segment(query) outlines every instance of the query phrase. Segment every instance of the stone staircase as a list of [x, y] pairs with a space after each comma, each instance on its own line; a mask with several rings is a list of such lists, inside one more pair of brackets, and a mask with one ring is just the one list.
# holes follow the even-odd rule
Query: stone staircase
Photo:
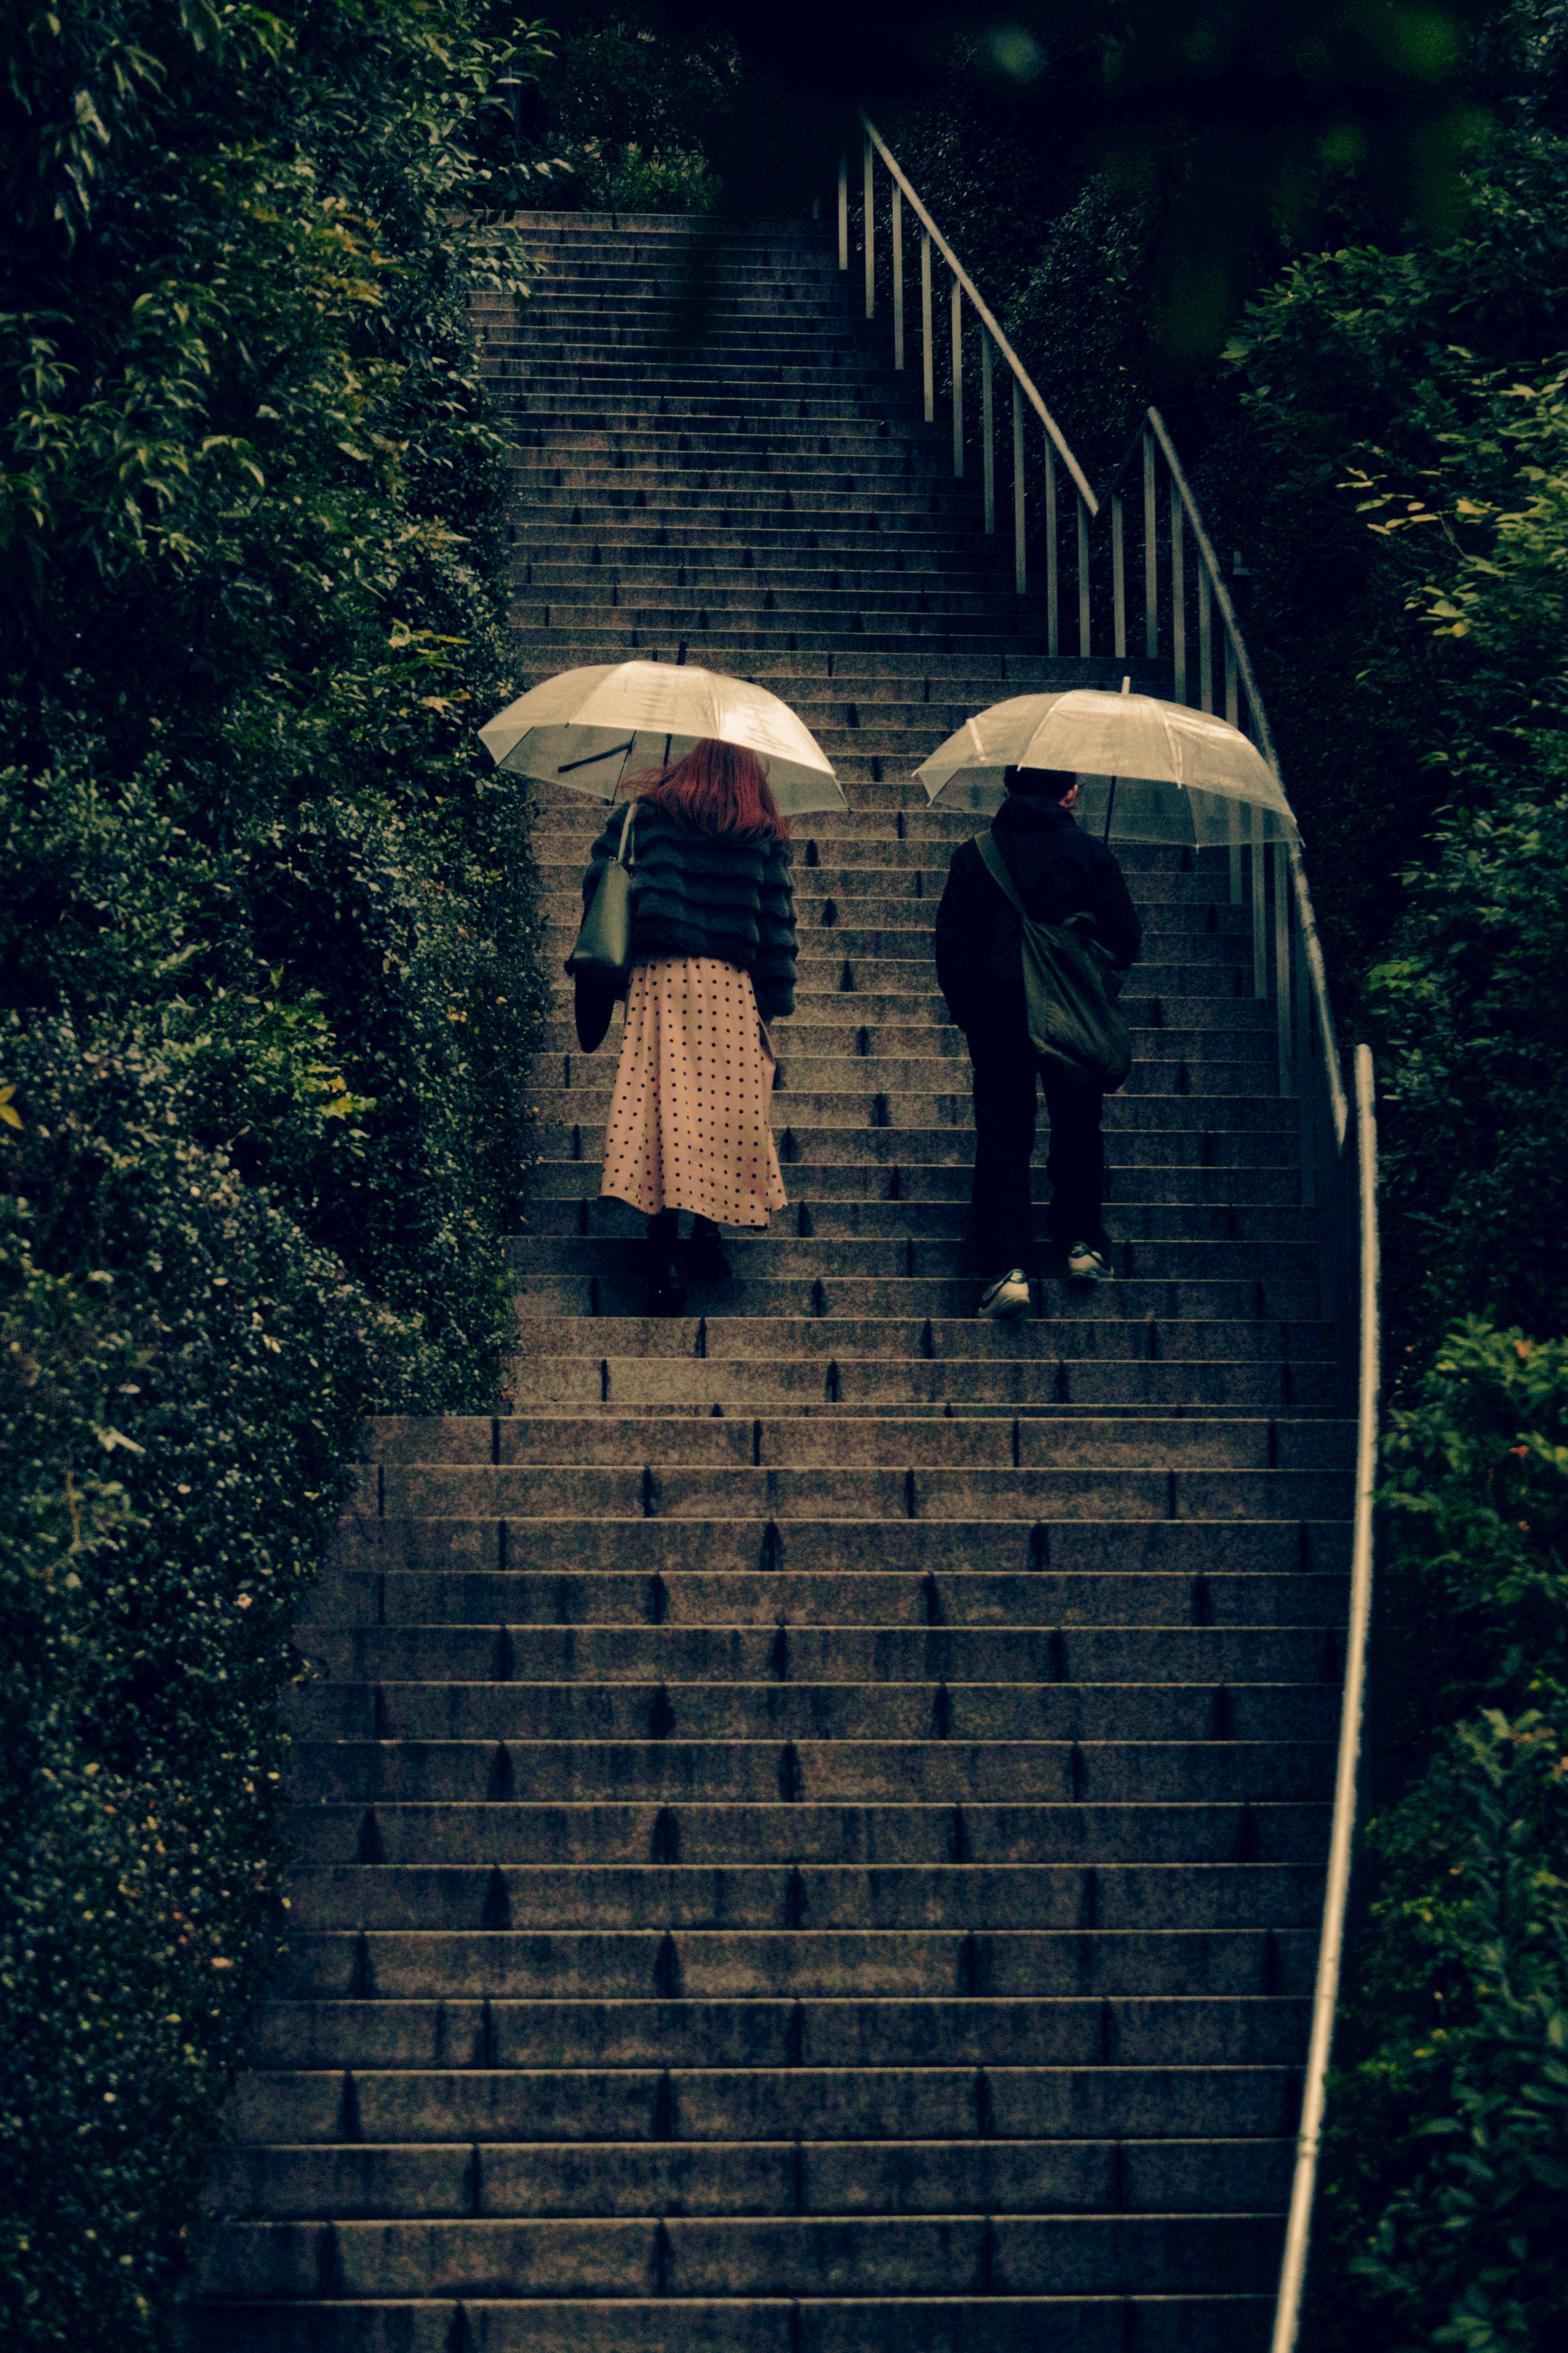
[[[1337, 1703], [1350, 1483], [1313, 1214], [1300, 1208], [1294, 1107], [1278, 1097], [1271, 1009], [1250, 997], [1250, 934], [1220, 860], [1139, 848], [1123, 858], [1146, 937], [1128, 997], [1138, 1062], [1107, 1114], [1118, 1282], [1083, 1293], [1043, 1262], [1029, 1320], [979, 1324], [963, 1249], [971, 1143], [966, 1058], [934, 991], [929, 924], [951, 849], [975, 821], [929, 809], [910, 769], [973, 708], [1034, 684], [1157, 680], [1148, 664], [1053, 662], [979, 526], [977, 498], [850, 316], [826, 240], [805, 227], [738, 239], [717, 274], [708, 341], [671, 342], [702, 278], [697, 233], [680, 220], [541, 216], [521, 225], [551, 272], [522, 324], [480, 303], [489, 375], [513, 415], [519, 682], [633, 652], [745, 670], [787, 696], [835, 760], [851, 807], [795, 825], [801, 977], [774, 1107], [791, 1207], [672, 1323], [641, 1318], [630, 1213], [596, 1198], [618, 1027], [595, 1059], [577, 1053], [563, 987], [539, 1065], [530, 1229], [513, 1242], [520, 1344], [494, 1418], [380, 1424], [300, 1641], [320, 1674], [294, 1703], [292, 1939], [256, 2038], [183, 2327], [191, 2345], [350, 2353], [1255, 2353], [1267, 2344], [1311, 1981]], [[552, 790], [533, 811], [555, 969], [570, 941], [597, 805]]]

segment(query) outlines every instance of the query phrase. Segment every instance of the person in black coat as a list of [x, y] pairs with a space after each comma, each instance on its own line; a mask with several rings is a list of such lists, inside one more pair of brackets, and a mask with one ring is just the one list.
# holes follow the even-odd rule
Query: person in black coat
[[[1037, 1054], [1028, 1038], [1019, 919], [970, 840], [954, 851], [934, 927], [937, 976], [952, 1021], [965, 1032], [972, 1064], [976, 1142], [968, 1256], [986, 1280], [978, 1313], [993, 1319], [1026, 1313], [1033, 1250], [1030, 1173], [1037, 1117], [1037, 1080], [1043, 1085], [1050, 1130], [1048, 1230], [1075, 1278], [1100, 1281], [1112, 1272], [1102, 1217], [1104, 1170], [1100, 1092], [1075, 1083]], [[1007, 797], [990, 828], [1032, 919], [1056, 923], [1079, 912], [1091, 915], [1100, 942], [1120, 965], [1130, 966], [1139, 953], [1142, 930], [1114, 855], [1075, 822], [1078, 780], [1070, 771], [1008, 768], [1004, 775]]]

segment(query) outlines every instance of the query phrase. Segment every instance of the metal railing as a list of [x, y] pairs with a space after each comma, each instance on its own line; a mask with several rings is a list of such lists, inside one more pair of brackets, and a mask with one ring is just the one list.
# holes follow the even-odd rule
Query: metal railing
[[[1142, 556], [1143, 655], [1149, 660], [1170, 659], [1172, 699], [1219, 714], [1251, 736], [1278, 776], [1279, 765], [1265, 708], [1228, 586], [1172, 439], [1157, 407], [1148, 408], [1100, 503], [1109, 523], [1114, 652], [1128, 654], [1130, 551]], [[1326, 972], [1299, 840], [1295, 835], [1267, 840], [1263, 810], [1236, 807], [1232, 818], [1228, 863], [1231, 903], [1250, 905], [1254, 998], [1274, 1001], [1279, 1092], [1300, 1104], [1301, 1198], [1309, 1207], [1323, 1197], [1343, 1145], [1348, 1112]]]
[[[934, 423], [938, 374], [932, 261], [933, 248], [949, 272], [948, 353], [954, 478], [964, 478], [967, 457], [964, 402], [964, 352], [967, 312], [978, 322], [981, 385], [981, 454], [984, 528], [989, 535], [996, 532], [995, 375], [998, 357], [1011, 379], [1012, 495], [1015, 589], [1023, 596], [1028, 587], [1028, 478], [1025, 409], [1032, 409], [1044, 429], [1043, 533], [1047, 650], [1053, 657], [1061, 651], [1064, 571], [1069, 564], [1077, 580], [1079, 654], [1089, 655], [1091, 635], [1089, 528], [1100, 504], [1069, 445], [984, 299], [874, 125], [863, 112], [862, 233], [866, 319], [875, 319], [878, 299], [876, 166], [879, 160], [890, 178], [889, 231], [894, 369], [904, 371], [907, 358], [903, 215], [906, 203], [920, 225], [920, 340], [925, 420]], [[847, 154], [840, 157], [837, 198], [838, 268], [847, 274], [850, 262], [849, 165]], [[1071, 557], [1062, 546], [1063, 507], [1071, 501]]]
[[1353, 1227], [1355, 1316], [1357, 1328], [1357, 1433], [1350, 1602], [1329, 1859], [1295, 2165], [1269, 2353], [1293, 2353], [1300, 2330], [1332, 2033], [1338, 2001], [1357, 1807], [1357, 1785], [1364, 1703], [1373, 1570], [1373, 1514], [1378, 1449], [1380, 1388], [1380, 1256], [1377, 1209], [1377, 1148], [1373, 1059], [1365, 1043], [1356, 1046], [1354, 1060], [1355, 1117], [1342, 1166], [1341, 1208]]
[[[1138, 597], [1128, 589], [1142, 575], [1142, 658], [1169, 660], [1172, 699], [1222, 714], [1253, 737], [1278, 774], [1272, 735], [1228, 586], [1166, 427], [1157, 408], [1148, 409], [1107, 490], [1097, 497], [1059, 427], [983, 297], [874, 124], [864, 112], [860, 226], [867, 321], [878, 311], [879, 164], [888, 174], [894, 369], [907, 365], [904, 209], [920, 223], [920, 343], [926, 421], [934, 424], [937, 378], [932, 248], [950, 274], [950, 378], [954, 479], [965, 474], [964, 329], [970, 312], [979, 329], [982, 392], [981, 442], [984, 530], [996, 531], [995, 378], [998, 359], [1011, 378], [1014, 588], [1026, 594], [1030, 575], [1026, 408], [1043, 425], [1044, 470], [1041, 497], [1047, 654], [1061, 656], [1065, 573], [1075, 575], [1079, 657], [1093, 652], [1097, 546], [1110, 575], [1110, 654], [1128, 659]], [[1346, 1135], [1347, 1105], [1323, 959], [1298, 840], [1267, 839], [1263, 812], [1236, 810], [1229, 849], [1230, 902], [1251, 906], [1253, 997], [1274, 1001], [1279, 1092], [1300, 1104], [1301, 1198], [1310, 1207], [1322, 1197]], [[852, 253], [847, 154], [838, 163], [837, 266], [847, 274]], [[1064, 509], [1070, 500], [1070, 552], [1064, 545]]]

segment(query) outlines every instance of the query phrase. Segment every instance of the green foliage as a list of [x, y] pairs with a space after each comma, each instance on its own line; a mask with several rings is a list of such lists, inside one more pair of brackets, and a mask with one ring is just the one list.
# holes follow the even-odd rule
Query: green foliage
[[7, 1440], [0, 1492], [5, 1887], [0, 2021], [12, 2059], [0, 2152], [0, 2308], [20, 2346], [144, 2343], [174, 2280], [225, 2080], [279, 1933], [276, 1694], [293, 1670], [287, 1632], [366, 1410], [484, 1409], [510, 1313], [500, 1249], [521, 1169], [521, 1082], [539, 1000], [534, 890], [513, 782], [489, 767], [474, 728], [508, 693], [501, 438], [483, 402], [466, 302], [475, 287], [526, 300], [526, 276], [497, 215], [552, 184], [552, 162], [519, 137], [519, 92], [547, 55], [543, 35], [485, 0], [306, 0], [278, 10], [72, 0], [11, 16], [0, 35], [0, 659], [7, 763], [0, 773], [0, 969], [10, 1025], [0, 1039], [0, 1284]]
[[[1475, 206], [1466, 235], [1436, 252], [1390, 254], [1366, 248], [1303, 259], [1253, 311], [1231, 354], [1246, 375], [1247, 427], [1275, 478], [1276, 550], [1264, 629], [1285, 680], [1286, 754], [1331, 902], [1340, 875], [1338, 944], [1381, 1061], [1396, 1346], [1426, 1361], [1440, 1332], [1469, 1310], [1550, 1331], [1568, 1329], [1568, 1258], [1562, 1244], [1559, 1174], [1568, 1125], [1562, 1066], [1563, 937], [1568, 926], [1568, 678], [1561, 629], [1562, 584], [1568, 559], [1568, 422], [1553, 308], [1568, 272], [1561, 191], [1568, 183], [1568, 142], [1541, 130], [1498, 138], [1478, 161]], [[1313, 707], [1283, 661], [1285, 630], [1294, 623]], [[1331, 577], [1342, 583], [1337, 617], [1319, 627]]]
[[596, 209], [701, 214], [714, 209], [721, 192], [714, 157], [735, 90], [738, 59], [732, 37], [718, 26], [669, 25], [658, 7], [605, 0], [566, 0], [553, 14], [562, 37], [553, 58], [541, 72], [542, 113], [551, 147], [571, 166], [572, 175], [535, 196], [535, 203], [565, 203]]
[[[1368, 1828], [1377, 1890], [1342, 2031], [1325, 2170], [1324, 2230], [1331, 2256], [1360, 2291], [1327, 2300], [1323, 2328], [1329, 2348], [1458, 2346], [1480, 2353], [1530, 2353], [1554, 2341], [1568, 2313], [1560, 2238], [1568, 2210], [1568, 1342], [1542, 1344], [1473, 1318], [1448, 1335], [1411, 1406], [1395, 1414], [1387, 1447], [1385, 1616], [1422, 1654], [1390, 1735], [1405, 1759], [1428, 1757], [1403, 1795]], [[1433, 1708], [1458, 1720], [1432, 1746]]]
[[184, 1133], [182, 1073], [125, 1026], [118, 1041], [56, 1018], [11, 1028], [5, 1043], [24, 1127], [12, 1134], [0, 1234], [0, 1404], [6, 1472], [0, 1567], [0, 1694], [6, 1760], [0, 1797], [0, 1980], [8, 2050], [0, 2140], [5, 2148], [0, 2301], [16, 2344], [136, 2343], [172, 2277], [210, 2147], [212, 2116], [282, 1922], [272, 1806], [288, 1745], [273, 1725], [277, 1687], [297, 1669], [288, 1634], [301, 1588], [313, 1574], [357, 1410], [382, 1381], [395, 1389], [417, 1335], [373, 1302], [273, 1199]]

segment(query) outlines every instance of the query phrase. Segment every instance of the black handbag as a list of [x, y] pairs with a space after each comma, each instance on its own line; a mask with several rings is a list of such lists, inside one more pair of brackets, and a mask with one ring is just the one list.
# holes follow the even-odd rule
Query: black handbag
[[1063, 924], [1042, 923], [1031, 917], [991, 831], [976, 837], [976, 847], [987, 870], [1018, 914], [1022, 927], [1022, 960], [1029, 1038], [1037, 1052], [1077, 1082], [1108, 1094], [1121, 1089], [1131, 1071], [1132, 1059], [1130, 1026], [1114, 1000], [1124, 976], [1093, 933], [1092, 917], [1070, 915]]
[[612, 982], [617, 991], [624, 986], [631, 967], [632, 827], [636, 801], [627, 804], [616, 856], [606, 863], [584, 915], [574, 944], [566, 963], [566, 970], [574, 976], [587, 976]]
[[590, 1054], [604, 1041], [617, 997], [624, 994], [631, 963], [632, 823], [636, 802], [627, 805], [616, 857], [608, 861], [599, 879], [565, 968], [574, 980], [574, 1020], [580, 1050]]

